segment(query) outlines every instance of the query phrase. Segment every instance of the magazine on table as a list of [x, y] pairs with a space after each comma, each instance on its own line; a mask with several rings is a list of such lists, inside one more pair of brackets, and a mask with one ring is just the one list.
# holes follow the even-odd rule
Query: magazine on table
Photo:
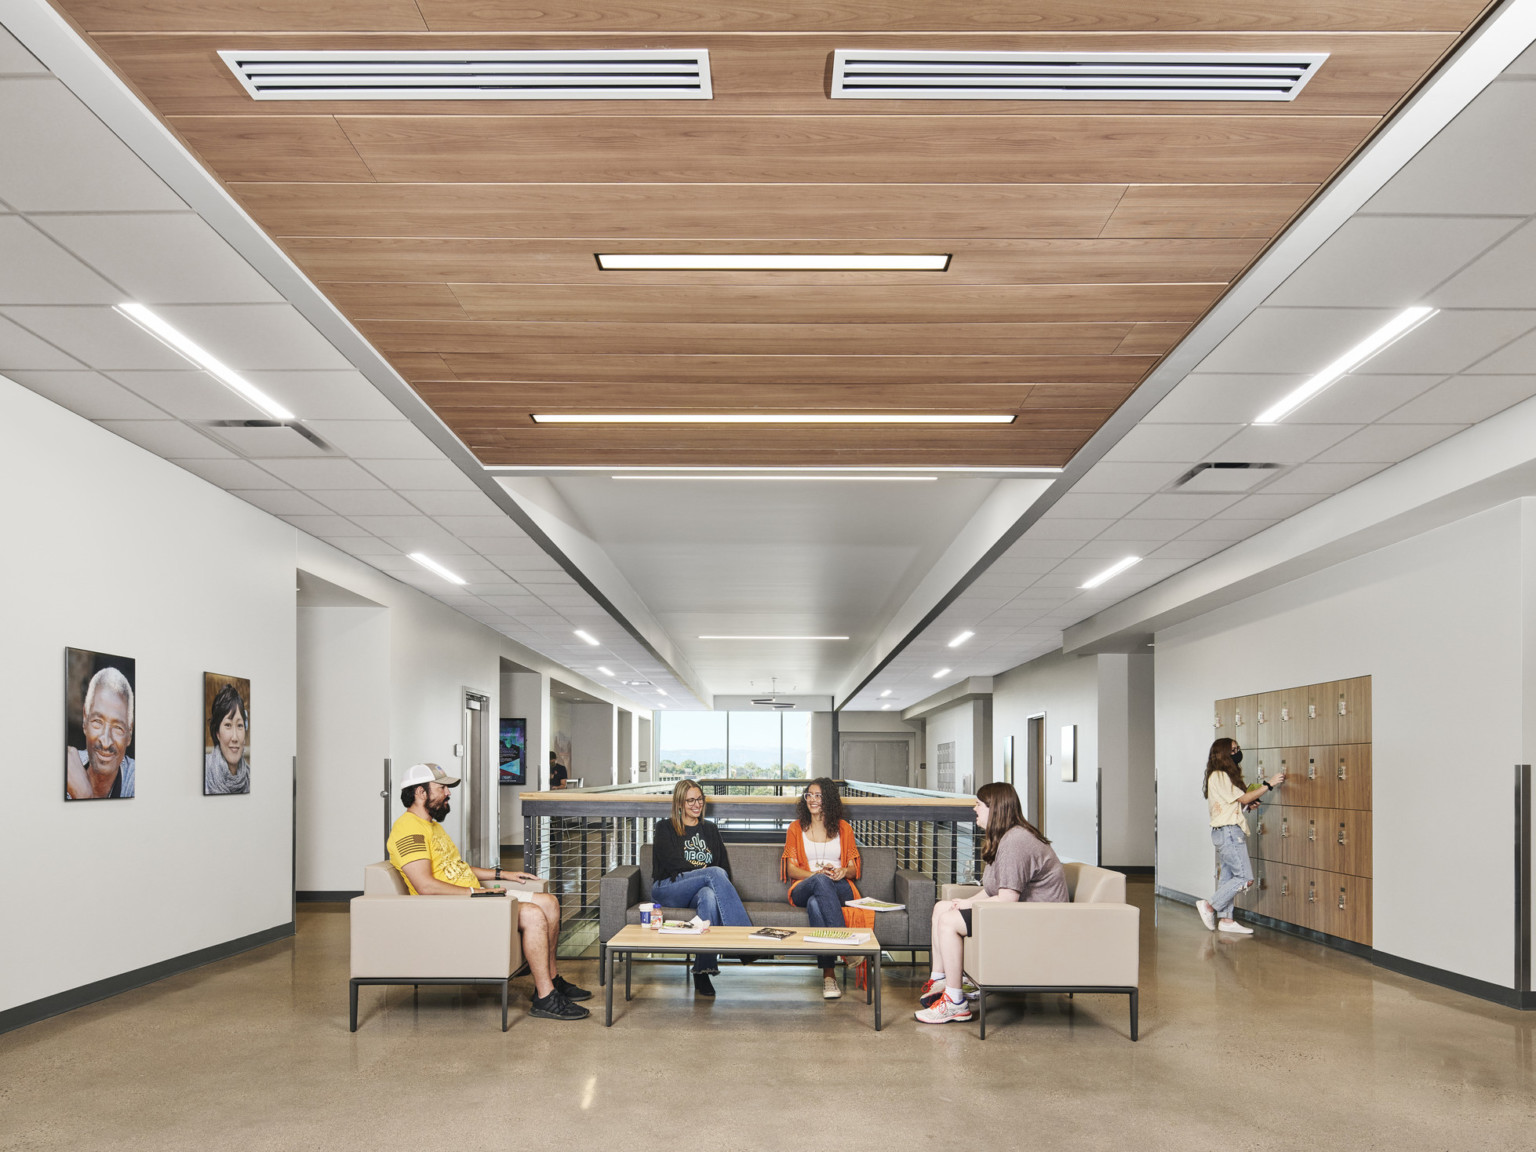
[[708, 931], [710, 927], [710, 922], [696, 916], [687, 921], [675, 920], [664, 920], [659, 930], [662, 934], [701, 934]]
[[846, 944], [852, 946], [860, 945], [871, 939], [871, 934], [866, 932], [857, 932], [845, 929], [827, 928], [821, 928], [806, 933], [804, 939], [808, 942]]
[[792, 929], [773, 927], [764, 927], [756, 929], [749, 934], [749, 939], [772, 941], [780, 941], [791, 938], [796, 932]]
[[877, 899], [870, 897], [864, 897], [859, 899], [845, 902], [845, 906], [858, 908], [878, 912], [888, 912], [906, 909], [906, 905]]

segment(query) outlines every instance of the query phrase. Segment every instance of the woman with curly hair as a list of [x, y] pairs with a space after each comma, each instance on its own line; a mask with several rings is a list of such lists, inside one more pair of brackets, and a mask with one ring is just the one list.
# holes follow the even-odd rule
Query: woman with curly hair
[[[836, 781], [824, 777], [811, 780], [796, 805], [796, 819], [790, 823], [781, 860], [781, 880], [789, 882], [788, 899], [792, 904], [806, 909], [811, 927], [872, 927], [874, 914], [863, 909], [845, 908], [847, 901], [860, 898], [853, 881], [861, 875], [861, 859], [851, 825], [842, 817], [842, 802]], [[833, 973], [835, 958], [827, 955], [820, 960], [824, 999], [837, 999], [842, 994]]]
[[1219, 855], [1220, 865], [1217, 888], [1210, 901], [1198, 900], [1195, 906], [1205, 927], [1234, 935], [1253, 935], [1253, 930], [1236, 922], [1232, 915], [1235, 898], [1252, 883], [1253, 874], [1246, 846], [1247, 824], [1242, 812], [1254, 806], [1264, 794], [1284, 783], [1286, 774], [1282, 771], [1252, 789], [1247, 789], [1238, 766], [1242, 758], [1242, 752], [1236, 741], [1229, 738], [1218, 738], [1209, 750], [1202, 791], [1208, 802], [1212, 842]]

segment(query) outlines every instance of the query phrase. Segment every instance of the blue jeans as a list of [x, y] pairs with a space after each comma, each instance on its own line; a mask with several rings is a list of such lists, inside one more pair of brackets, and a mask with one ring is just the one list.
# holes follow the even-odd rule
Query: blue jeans
[[[818, 873], [796, 884], [790, 894], [791, 902], [796, 906], [806, 908], [811, 927], [844, 927], [842, 904], [855, 898], [852, 885], [847, 879], [834, 881], [824, 873]], [[822, 957], [822, 968], [829, 971], [835, 966], [833, 957]]]
[[[710, 866], [672, 879], [653, 882], [652, 897], [656, 903], [670, 907], [690, 907], [700, 918], [709, 920], [712, 925], [748, 926], [752, 923], [738, 894], [724, 870], [716, 866]], [[716, 971], [718, 966], [716, 954], [696, 954], [693, 969], [695, 973]]]
[[1253, 874], [1246, 847], [1246, 838], [1239, 825], [1227, 825], [1211, 829], [1211, 840], [1219, 854], [1220, 864], [1218, 886], [1211, 900], [1217, 915], [1224, 919], [1232, 918], [1234, 899], [1253, 882]]

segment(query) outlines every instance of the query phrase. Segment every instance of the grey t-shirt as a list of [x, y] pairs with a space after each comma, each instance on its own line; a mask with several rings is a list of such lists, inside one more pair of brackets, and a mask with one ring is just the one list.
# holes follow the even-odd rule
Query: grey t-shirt
[[982, 883], [987, 897], [996, 896], [1000, 889], [1007, 888], [1019, 892], [1021, 900], [1028, 902], [1069, 902], [1069, 896], [1062, 864], [1052, 848], [1022, 827], [1015, 826], [1005, 834], [998, 846], [994, 861], [985, 867]]

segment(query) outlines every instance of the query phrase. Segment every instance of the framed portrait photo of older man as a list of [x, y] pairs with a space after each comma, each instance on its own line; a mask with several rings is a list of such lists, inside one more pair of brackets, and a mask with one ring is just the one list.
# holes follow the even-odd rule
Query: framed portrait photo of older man
[[135, 659], [67, 647], [65, 685], [65, 800], [124, 799], [135, 797], [136, 781], [135, 739], [136, 693]]
[[250, 790], [250, 683], [248, 679], [204, 672], [204, 722], [203, 791], [205, 796], [249, 794]]

